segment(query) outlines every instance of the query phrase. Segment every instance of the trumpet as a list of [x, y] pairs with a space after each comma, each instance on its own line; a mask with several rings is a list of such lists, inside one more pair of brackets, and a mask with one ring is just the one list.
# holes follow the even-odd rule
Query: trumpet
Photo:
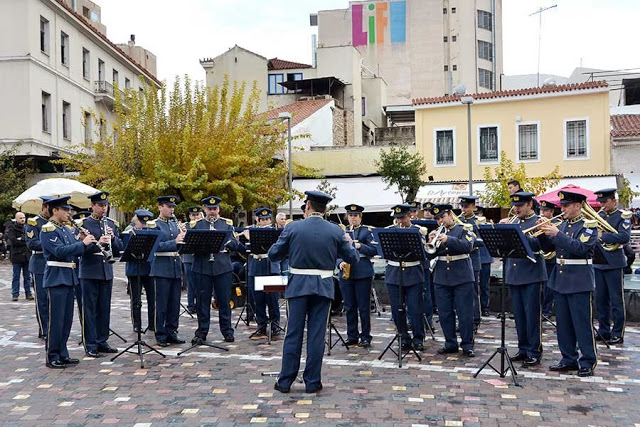
[[435, 232], [435, 234], [431, 241], [427, 242], [425, 246], [426, 252], [429, 254], [433, 254], [436, 252], [440, 245], [440, 240], [439, 242], [438, 237], [442, 234], [446, 232], [446, 227], [442, 224]]
[[[583, 201], [581, 211], [584, 216], [588, 219], [597, 221], [598, 228], [604, 232], [616, 233], [617, 235], [617, 230], [612, 226], [604, 219], [585, 201]], [[610, 244], [606, 243], [602, 244], [604, 251], [615, 251], [620, 247], [620, 243], [608, 243]]]
[[460, 225], [464, 224], [462, 220], [452, 211], [450, 211], [451, 214], [453, 219], [456, 224], [460, 224]]
[[518, 218], [518, 216], [516, 212], [515, 211], [515, 206], [511, 206], [510, 210], [509, 210], [507, 218], [508, 218], [508, 224], [513, 224]]
[[559, 226], [563, 221], [563, 214], [559, 214], [551, 218], [545, 219], [544, 221], [540, 222], [533, 226], [521, 231], [525, 234], [529, 235], [529, 237], [538, 237], [545, 232], [539, 228], [542, 226], [548, 225], [552, 225]]

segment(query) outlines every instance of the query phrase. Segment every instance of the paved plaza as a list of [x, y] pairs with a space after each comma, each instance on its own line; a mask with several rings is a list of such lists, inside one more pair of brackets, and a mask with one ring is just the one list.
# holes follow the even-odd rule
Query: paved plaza
[[[266, 341], [251, 341], [248, 336], [256, 329], [240, 323], [234, 344], [224, 343], [215, 322], [208, 337], [219, 345], [229, 348], [228, 352], [202, 347], [177, 357], [177, 352], [186, 347], [173, 346], [161, 349], [167, 357], [150, 354], [145, 356], [145, 368], [141, 369], [136, 355], [124, 355], [112, 363], [109, 358], [94, 359], [84, 358], [76, 312], [69, 348], [71, 356], [82, 359], [78, 366], [59, 371], [45, 368], [44, 343], [38, 339], [34, 305], [21, 294], [19, 302], [11, 302], [10, 283], [10, 264], [4, 260], [0, 266], [0, 425], [88, 425], [107, 424], [157, 426], [178, 423], [192, 425], [230, 425], [299, 423], [331, 425], [545, 425], [572, 424], [586, 426], [640, 425], [640, 329], [638, 324], [628, 325], [624, 345], [609, 349], [599, 345], [599, 361], [594, 377], [586, 378], [549, 372], [547, 367], [560, 359], [553, 327], [545, 323], [543, 333], [544, 353], [542, 366], [519, 370], [520, 388], [486, 368], [476, 379], [472, 375], [500, 343], [500, 322], [495, 316], [484, 318], [476, 342], [476, 357], [471, 359], [458, 355], [440, 356], [435, 353], [444, 343], [440, 331], [436, 332], [436, 341], [427, 340], [421, 363], [411, 355], [400, 370], [391, 352], [380, 362], [377, 358], [394, 333], [388, 311], [379, 316], [373, 315], [373, 347], [369, 350], [336, 346], [330, 356], [325, 356], [323, 370], [323, 390], [317, 394], [304, 394], [304, 384], [294, 384], [289, 395], [272, 390], [275, 379], [262, 374], [280, 370], [282, 338], [268, 345]], [[130, 342], [135, 338], [129, 318], [129, 304], [122, 265], [117, 265], [112, 304], [112, 328]], [[190, 341], [197, 322], [185, 314], [180, 319], [179, 336]], [[507, 342], [512, 355], [516, 351], [514, 321], [507, 320]], [[338, 330], [346, 330], [343, 316], [334, 318]], [[112, 335], [110, 344], [122, 349], [127, 345]], [[155, 346], [155, 340], [149, 332], [145, 338]], [[234, 309], [234, 325], [240, 310]]]

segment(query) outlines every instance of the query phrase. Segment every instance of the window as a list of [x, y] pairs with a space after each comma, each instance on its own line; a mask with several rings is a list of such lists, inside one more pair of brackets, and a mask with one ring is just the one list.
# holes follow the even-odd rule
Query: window
[[457, 36], [452, 36], [451, 40], [453, 41], [451, 42], [457, 42]]
[[49, 53], [49, 21], [41, 16], [40, 19], [40, 48], [42, 52], [48, 55]]
[[478, 128], [479, 154], [479, 163], [495, 163], [499, 162], [499, 141], [498, 137], [499, 131], [497, 126], [484, 126]]
[[83, 6], [83, 8], [82, 13], [85, 18], [89, 19], [90, 17], [90, 9], [85, 6]]
[[453, 129], [435, 130], [435, 161], [436, 165], [444, 165], [446, 166], [455, 165], [454, 146], [454, 133]]
[[361, 98], [362, 116], [366, 116], [367, 105], [366, 101], [366, 97], [362, 97]]
[[447, 14], [447, 8], [443, 8], [443, 14]]
[[452, 65], [452, 71], [457, 71], [457, 65], [453, 64], [455, 65]]
[[62, 133], [64, 139], [71, 139], [70, 119], [71, 121], [71, 104], [67, 102], [63, 101], [62, 104]]
[[493, 73], [490, 71], [485, 69], [479, 68], [478, 71], [478, 78], [479, 82], [478, 83], [480, 87], [486, 88], [492, 90], [493, 90]]
[[[286, 81], [289, 82], [303, 80], [303, 73], [287, 73], [286, 76]], [[290, 90], [285, 88], [286, 93], [296, 93], [296, 90]], [[297, 91], [300, 92], [300, 90]]]
[[92, 141], [92, 116], [90, 112], [85, 111], [84, 114], [84, 140], [86, 145], [89, 145]]
[[517, 125], [517, 141], [518, 161], [535, 161], [539, 160], [539, 142], [538, 123], [522, 123]]
[[485, 29], [491, 31], [492, 29], [492, 14], [489, 12], [481, 10], [478, 10], [478, 28]]
[[61, 56], [61, 63], [66, 66], [68, 67], [69, 65], [69, 36], [63, 32], [61, 32], [61, 43], [60, 47], [61, 51], [60, 50]]
[[105, 141], [106, 135], [106, 122], [105, 120], [101, 118], [99, 122], [99, 133], [100, 141], [103, 142]]
[[105, 62], [100, 59], [98, 59], [98, 81], [103, 82], [105, 81]]
[[586, 117], [585, 119], [573, 119], [565, 120], [565, 159], [587, 158], [589, 154], [588, 151], [588, 136], [587, 131], [588, 125]]
[[42, 131], [47, 133], [51, 133], [50, 122], [51, 104], [50, 106], [51, 99], [51, 95], [43, 91], [42, 94], [41, 109]]
[[454, 14], [456, 13], [456, 8], [454, 7], [451, 8], [451, 13]]
[[125, 89], [129, 89], [131, 86], [131, 84], [130, 79], [126, 78], [125, 79]]
[[624, 105], [640, 105], [640, 79], [623, 79], [622, 82], [624, 94]]
[[478, 55], [480, 59], [484, 59], [489, 61], [493, 61], [493, 47], [491, 43], [486, 41], [478, 40]]
[[284, 82], [284, 74], [268, 74], [268, 94], [285, 94], [285, 88], [278, 83]]
[[113, 69], [112, 72], [112, 79], [114, 86], [120, 85], [119, 84], [119, 74], [117, 70]]
[[83, 48], [82, 53], [82, 64], [83, 78], [87, 80], [90, 80], [90, 53], [88, 49]]
[[446, 36], [443, 37], [443, 42], [446, 43], [448, 42], [448, 37]]
[[444, 65], [444, 71], [447, 72], [448, 70], [448, 65]]

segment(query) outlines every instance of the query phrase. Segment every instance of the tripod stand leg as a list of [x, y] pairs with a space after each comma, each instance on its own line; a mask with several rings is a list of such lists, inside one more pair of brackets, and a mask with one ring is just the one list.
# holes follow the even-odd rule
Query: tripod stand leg
[[542, 315], [543, 319], [544, 320], [550, 324], [556, 329], [557, 329], [557, 327], [555, 323], [547, 316], [546, 315]]
[[380, 317], [381, 315], [382, 308], [374, 286], [372, 286], [372, 293], [374, 304], [374, 309], [377, 313], [377, 316]]
[[383, 351], [378, 357], [378, 360], [381, 360], [384, 356], [387, 351], [390, 350], [395, 354], [396, 354], [395, 350], [394, 350], [391, 348], [393, 344], [396, 340], [400, 338], [400, 334], [396, 334], [393, 339], [389, 342]]
[[192, 313], [190, 313], [186, 306], [181, 302], [180, 301], [180, 306], [181, 306], [183, 310], [180, 314], [179, 317], [186, 313], [193, 319], [194, 319], [194, 317]]
[[592, 326], [595, 336], [600, 338], [600, 340], [604, 343], [608, 350], [609, 349], [611, 348], [607, 340], [600, 334], [595, 325], [592, 324]]
[[126, 344], [127, 340], [123, 338], [123, 337], [114, 331], [110, 328], [109, 331], [110, 331], [110, 335], [114, 335], [124, 342], [125, 342]]
[[200, 346], [204, 346], [221, 350], [225, 351], [229, 351], [229, 349], [224, 347], [219, 346], [205, 341], [190, 345], [191, 346], [186, 349], [181, 351], [177, 353], [177, 356], [179, 356], [195, 348]]
[[430, 323], [429, 323], [426, 315], [423, 315], [426, 330], [427, 330], [431, 336], [431, 340], [435, 340], [435, 336], [434, 333], [433, 328]]

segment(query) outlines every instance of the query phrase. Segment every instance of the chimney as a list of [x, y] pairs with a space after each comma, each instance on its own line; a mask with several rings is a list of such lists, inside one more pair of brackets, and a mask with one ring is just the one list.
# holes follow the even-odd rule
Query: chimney
[[135, 34], [131, 34], [130, 39], [128, 42], [129, 47], [134, 47], [135, 45]]

